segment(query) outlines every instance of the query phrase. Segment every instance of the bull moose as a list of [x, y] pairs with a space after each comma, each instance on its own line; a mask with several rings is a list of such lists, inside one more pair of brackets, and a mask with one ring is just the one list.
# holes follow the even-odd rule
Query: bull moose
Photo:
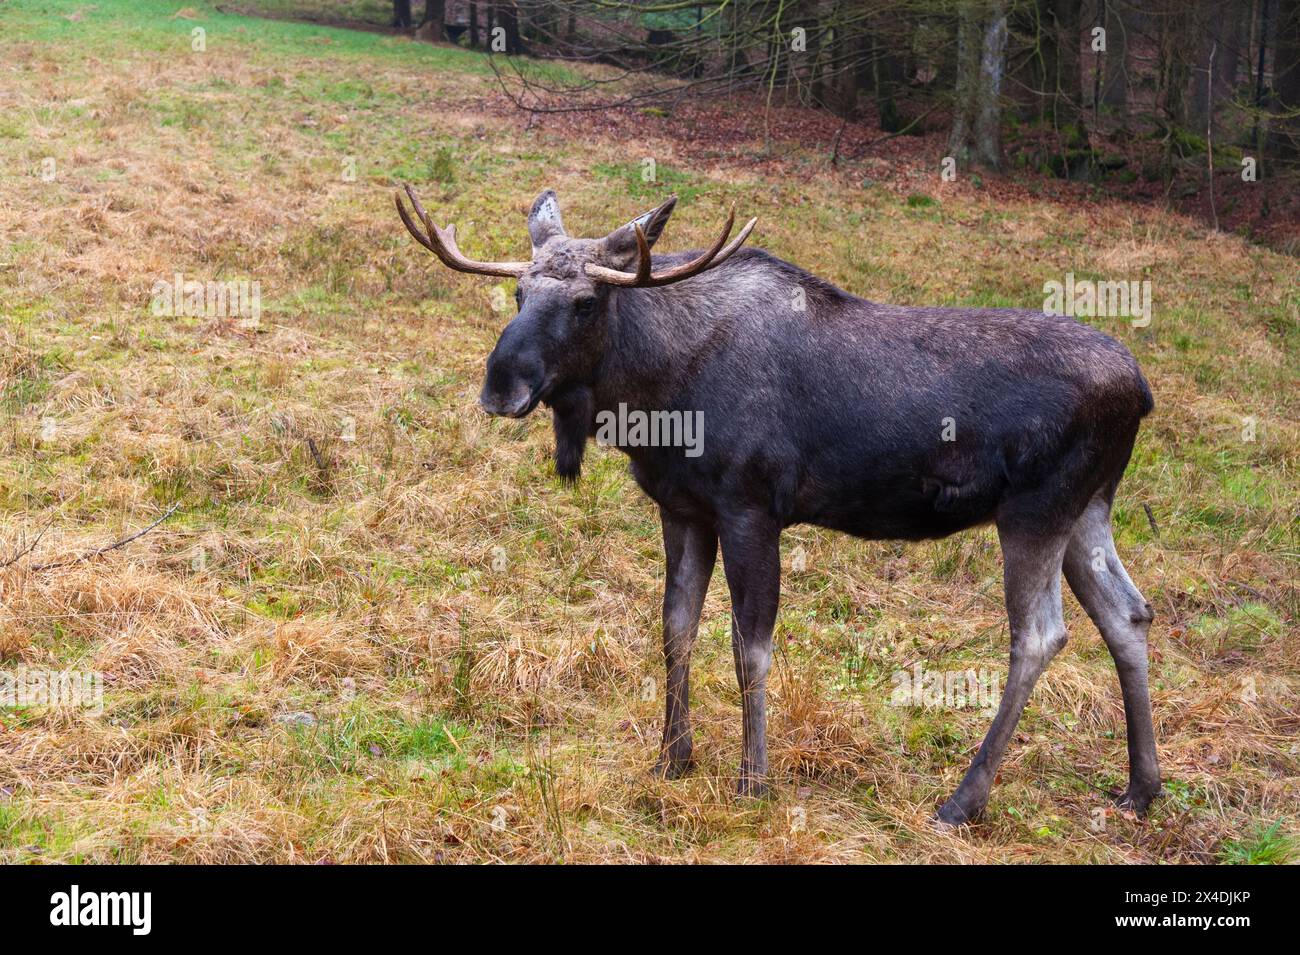
[[1061, 574], [1098, 628], [1116, 664], [1125, 708], [1130, 775], [1119, 805], [1143, 813], [1161, 788], [1148, 691], [1147, 635], [1154, 614], [1120, 563], [1111, 534], [1111, 507], [1142, 419], [1154, 408], [1151, 392], [1133, 356], [1118, 341], [1071, 318], [1015, 309], [903, 307], [866, 301], [745, 242], [756, 219], [730, 239], [735, 210], [716, 241], [704, 252], [650, 255], [676, 204], [676, 196], [597, 240], [569, 237], [553, 190], [538, 196], [528, 217], [531, 257], [517, 262], [473, 262], [458, 250], [453, 226], [438, 228], [407, 185], [417, 224], [397, 193], [400, 217], [414, 238], [452, 270], [518, 279], [517, 310], [489, 356], [479, 404], [489, 414], [521, 419], [542, 403], [552, 408], [558, 475], [575, 480], [598, 415], [621, 408], [703, 413], [702, 451], [626, 442], [634, 479], [660, 509], [667, 566], [662, 616], [668, 691], [658, 774], [675, 779], [692, 766], [688, 667], [719, 545], [732, 603], [732, 646], [744, 717], [739, 793], [759, 797], [767, 792], [765, 699], [781, 574], [779, 535], [791, 524], [813, 524], [868, 539], [933, 539], [992, 522], [1004, 557], [1004, 594], [1010, 629], [1010, 667], [993, 723], [958, 788], [936, 812], [939, 826], [963, 825], [983, 812], [1000, 762], [1039, 675], [1068, 640], [1061, 606]]

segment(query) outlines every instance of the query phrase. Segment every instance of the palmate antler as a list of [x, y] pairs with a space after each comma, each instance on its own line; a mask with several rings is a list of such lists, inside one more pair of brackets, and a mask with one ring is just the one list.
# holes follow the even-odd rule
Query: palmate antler
[[639, 254], [637, 272], [626, 272], [588, 263], [584, 269], [588, 276], [603, 283], [627, 287], [653, 287], [671, 284], [691, 277], [723, 263], [743, 244], [757, 223], [757, 218], [752, 218], [731, 242], [726, 243], [734, 223], [735, 213], [734, 206], [722, 231], [712, 246], [698, 257], [686, 263], [655, 273], [651, 273], [651, 256], [648, 242], [640, 223], [634, 225]]
[[529, 267], [531, 262], [481, 262], [469, 259], [460, 252], [455, 241], [455, 226], [450, 224], [444, 229], [438, 228], [425, 211], [411, 187], [406, 184], [405, 191], [425, 229], [421, 231], [409, 216], [399, 192], [394, 195], [399, 214], [406, 228], [419, 243], [432, 252], [449, 268], [466, 273], [511, 277], [520, 277]]

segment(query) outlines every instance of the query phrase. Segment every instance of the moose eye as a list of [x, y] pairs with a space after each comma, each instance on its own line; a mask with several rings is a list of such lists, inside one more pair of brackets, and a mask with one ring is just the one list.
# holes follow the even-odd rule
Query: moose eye
[[583, 296], [575, 300], [575, 314], [580, 317], [586, 317], [590, 315], [594, 309], [596, 300], [594, 296]]

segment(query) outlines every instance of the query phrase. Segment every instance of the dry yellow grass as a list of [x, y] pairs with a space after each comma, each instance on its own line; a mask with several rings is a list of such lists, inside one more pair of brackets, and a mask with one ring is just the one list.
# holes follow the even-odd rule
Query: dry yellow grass
[[[33, 555], [0, 571], [0, 665], [101, 670], [106, 688], [103, 714], [66, 709], [0, 710], [0, 861], [255, 861], [1215, 861], [1239, 847], [1285, 859], [1297, 795], [1296, 410], [1296, 262], [1152, 209], [1003, 201], [910, 168], [762, 180], [733, 165], [682, 166], [671, 142], [571, 141], [459, 103], [491, 92], [471, 56], [396, 41], [222, 16], [199, 4], [193, 22], [158, 4], [103, 4], [59, 25], [19, 2], [0, 51], [0, 164], [31, 174], [0, 196], [0, 554], [9, 555], [50, 524]], [[469, 255], [520, 248], [526, 205], [545, 184], [558, 188], [574, 231], [601, 233], [671, 188], [688, 195], [667, 239], [678, 249], [703, 241], [730, 200], [763, 217], [761, 244], [863, 295], [897, 301], [1037, 305], [1043, 281], [1069, 270], [1150, 277], [1157, 300], [1152, 329], [1108, 326], [1146, 366], [1159, 402], [1120, 496], [1120, 550], [1158, 614], [1152, 644], [1155, 713], [1168, 794], [1143, 822], [1110, 811], [1103, 791], [1124, 777], [1123, 713], [1112, 665], [1078, 606], [1068, 606], [1072, 641], [1036, 690], [983, 824], [953, 836], [930, 832], [927, 817], [956, 783], [988, 724], [981, 712], [889, 706], [893, 671], [1006, 667], [997, 546], [988, 531], [927, 545], [868, 544], [805, 528], [791, 531], [770, 713], [776, 798], [758, 806], [732, 797], [740, 725], [720, 573], [706, 603], [693, 689], [699, 771], [676, 783], [649, 779], [661, 718], [657, 613], [663, 572], [655, 517], [613, 452], [593, 448], [582, 484], [568, 489], [550, 476], [548, 421], [485, 421], [473, 406], [482, 361], [503, 321], [486, 281], [435, 270], [404, 235], [390, 205], [393, 180], [408, 179], [460, 226]], [[246, 278], [262, 283], [262, 322], [154, 316], [149, 289], [178, 271], [195, 280]], [[177, 500], [179, 512], [144, 538], [92, 561], [38, 573], [31, 564], [73, 558], [146, 525]], [[663, 184], [640, 185], [633, 158], [656, 156]], [[208, 28], [206, 52], [189, 50], [192, 25]], [[70, 62], [65, 46], [81, 29], [85, 57]], [[938, 205], [907, 205], [914, 191], [937, 197]]]

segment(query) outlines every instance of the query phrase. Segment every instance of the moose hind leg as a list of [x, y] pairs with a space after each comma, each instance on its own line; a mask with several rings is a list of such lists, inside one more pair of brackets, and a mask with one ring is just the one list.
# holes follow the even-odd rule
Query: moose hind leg
[[1066, 553], [1064, 567], [1067, 583], [1100, 632], [1117, 668], [1124, 703], [1129, 761], [1129, 784], [1118, 800], [1121, 807], [1143, 814], [1161, 789], [1148, 684], [1148, 631], [1153, 618], [1152, 609], [1132, 582], [1119, 559], [1114, 546], [1108, 502], [1095, 497], [1077, 523]]
[[1067, 638], [1061, 607], [1061, 567], [1067, 540], [1066, 534], [1046, 535], [1021, 528], [1009, 529], [1000, 523], [998, 528], [1004, 559], [1004, 589], [1011, 634], [1010, 664], [1007, 679], [994, 720], [977, 754], [955, 793], [940, 807], [936, 819], [941, 826], [963, 825], [977, 817], [985, 808], [998, 767], [1035, 684], [1054, 655], [1065, 645]]

